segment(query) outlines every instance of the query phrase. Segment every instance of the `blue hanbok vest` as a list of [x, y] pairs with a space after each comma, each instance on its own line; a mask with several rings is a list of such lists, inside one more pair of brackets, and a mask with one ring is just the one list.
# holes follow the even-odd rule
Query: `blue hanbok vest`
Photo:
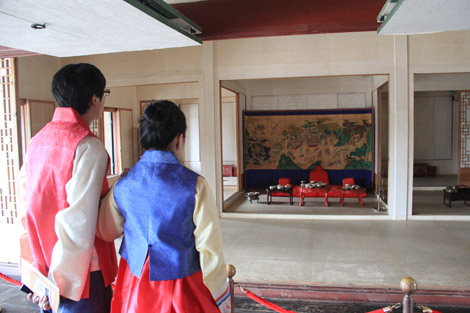
[[130, 271], [139, 278], [148, 253], [149, 260], [150, 280], [155, 281], [179, 279], [190, 275], [200, 270], [199, 254], [195, 248], [193, 213], [195, 206], [195, 192], [198, 175], [182, 165], [171, 151], [147, 150], [139, 161], [116, 185], [114, 189], [114, 197], [117, 205], [125, 218], [123, 240], [119, 254], [127, 261]]

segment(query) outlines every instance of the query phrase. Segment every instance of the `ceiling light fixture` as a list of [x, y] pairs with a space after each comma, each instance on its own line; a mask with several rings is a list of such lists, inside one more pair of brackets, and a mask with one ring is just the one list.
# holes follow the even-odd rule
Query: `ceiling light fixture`
[[33, 23], [31, 26], [31, 28], [36, 29], [44, 29], [46, 28], [46, 24], [45, 23], [41, 24], [37, 23]]
[[202, 43], [202, 42], [199, 38], [195, 36], [201, 34], [202, 30], [200, 27], [171, 6], [162, 0], [123, 0], [130, 4], [163, 23], [172, 28], [184, 34], [197, 42]]
[[[162, 0], [148, 0], [145, 4], [138, 0], [108, 0], [104, 1], [88, 0], [63, 0], [59, 1], [47, 0], [0, 0], [0, 46], [4, 46], [58, 57], [66, 57], [161, 49], [199, 46], [203, 41], [195, 35], [202, 29]], [[35, 31], [24, 31], [30, 27]], [[49, 2], [54, 2], [54, 6], [49, 6]], [[88, 14], [92, 9], [95, 14]], [[162, 10], [154, 9], [161, 6]]]
[[397, 4], [399, 0], [387, 0], [385, 4], [377, 17], [377, 23], [383, 23], [389, 16], [393, 15], [392, 12]]

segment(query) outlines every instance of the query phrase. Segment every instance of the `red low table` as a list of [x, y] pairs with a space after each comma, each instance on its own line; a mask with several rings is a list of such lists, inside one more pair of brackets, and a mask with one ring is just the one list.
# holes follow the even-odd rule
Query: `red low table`
[[313, 187], [315, 188], [302, 187], [298, 186], [294, 188], [294, 195], [296, 195], [300, 196], [301, 200], [299, 204], [299, 206], [303, 206], [305, 197], [315, 197], [320, 198], [320, 197], [324, 198], [325, 206], [329, 206], [327, 194], [331, 187], [332, 186], [326, 185], [328, 186], [317, 188]]
[[341, 193], [340, 200], [341, 206], [344, 206], [344, 199], [347, 198], [357, 198], [362, 208], [364, 206], [363, 199], [366, 195], [366, 189], [362, 187], [361, 188], [353, 190], [349, 189], [345, 189], [341, 188]]

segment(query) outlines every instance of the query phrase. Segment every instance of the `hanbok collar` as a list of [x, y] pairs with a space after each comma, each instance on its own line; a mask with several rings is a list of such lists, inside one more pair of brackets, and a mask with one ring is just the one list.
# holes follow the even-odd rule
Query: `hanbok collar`
[[66, 122], [77, 123], [84, 127], [84, 128], [89, 129], [89, 126], [83, 118], [75, 109], [68, 107], [57, 107], [55, 109], [52, 121], [57, 122]]
[[140, 162], [150, 162], [165, 163], [180, 164], [180, 162], [176, 156], [171, 151], [159, 150], [146, 150], [140, 159]]

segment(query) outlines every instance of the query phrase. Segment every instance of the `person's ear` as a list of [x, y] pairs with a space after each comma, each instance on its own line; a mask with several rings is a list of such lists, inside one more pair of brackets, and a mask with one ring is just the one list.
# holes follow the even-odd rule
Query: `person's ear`
[[182, 150], [184, 146], [184, 136], [183, 134], [179, 134], [177, 137], [177, 139], [176, 146], [177, 150]]
[[96, 103], [97, 97], [94, 95], [93, 94], [89, 101], [89, 108], [94, 107], [92, 106], [96, 105]]
[[99, 104], [100, 100], [101, 99], [97, 96], [95, 95], [94, 94], [90, 100], [91, 107], [92, 106]]

